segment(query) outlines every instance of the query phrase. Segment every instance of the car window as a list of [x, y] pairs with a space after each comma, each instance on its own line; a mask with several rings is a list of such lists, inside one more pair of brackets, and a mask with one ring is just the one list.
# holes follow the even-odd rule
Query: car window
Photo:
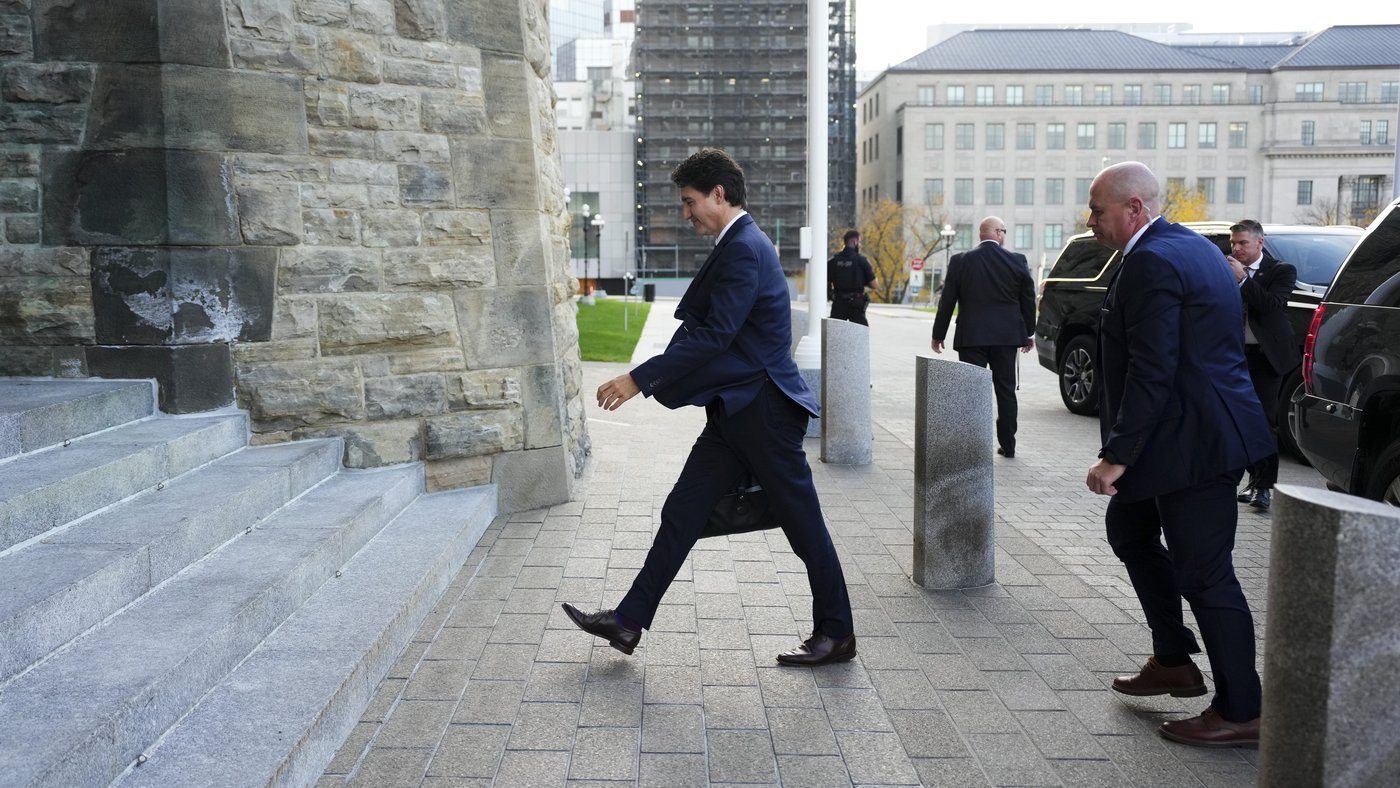
[[1331, 283], [1342, 263], [1360, 237], [1351, 235], [1290, 233], [1266, 236], [1265, 245], [1272, 256], [1296, 267], [1299, 281], [1315, 285], [1326, 286]]
[[1357, 304], [1368, 303], [1373, 293], [1400, 271], [1400, 210], [1391, 209], [1383, 220], [1374, 225], [1362, 239], [1329, 290], [1325, 300], [1333, 302]]
[[1101, 245], [1092, 238], [1085, 238], [1069, 243], [1057, 260], [1050, 274], [1050, 278], [1077, 279], [1095, 279], [1104, 268], [1105, 264], [1115, 251]]

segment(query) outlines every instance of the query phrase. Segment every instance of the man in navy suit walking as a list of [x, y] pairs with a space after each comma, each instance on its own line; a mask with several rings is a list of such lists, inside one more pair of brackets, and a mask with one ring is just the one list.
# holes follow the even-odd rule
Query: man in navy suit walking
[[958, 310], [958, 321], [954, 344], [960, 361], [991, 369], [997, 409], [996, 430], [999, 447], [997, 453], [1008, 458], [1014, 457], [1018, 409], [1016, 394], [1016, 350], [1026, 353], [1032, 349], [1035, 320], [1034, 285], [1025, 255], [1006, 251], [1002, 246], [1006, 233], [1005, 224], [996, 216], [988, 216], [979, 224], [979, 246], [951, 258], [932, 333], [931, 349], [941, 354], [953, 312]]
[[576, 625], [625, 653], [631, 654], [720, 498], [750, 477], [768, 492], [770, 510], [796, 554], [806, 564], [813, 601], [813, 634], [806, 642], [776, 657], [780, 664], [813, 666], [848, 660], [856, 655], [852, 613], [842, 570], [824, 520], [802, 443], [809, 417], [819, 416], [819, 405], [790, 356], [791, 326], [788, 289], [773, 245], [745, 210], [745, 180], [740, 166], [724, 151], [704, 148], [673, 170], [672, 180], [679, 190], [683, 216], [700, 234], [716, 236], [716, 246], [682, 297], [675, 316], [683, 321], [664, 352], [598, 388], [598, 405], [613, 411], [640, 392], [672, 409], [692, 404], [706, 409], [706, 424], [662, 510], [660, 527], [642, 569], [616, 609], [585, 613], [565, 603], [564, 610]]
[[1154, 174], [1140, 162], [1126, 162], [1106, 168], [1091, 182], [1088, 226], [1101, 244], [1123, 252], [1123, 262], [1110, 285], [1101, 309], [1097, 362], [1102, 381], [1100, 458], [1088, 471], [1086, 483], [1094, 493], [1110, 496], [1105, 517], [1108, 542], [1125, 566], [1152, 633], [1152, 655], [1138, 674], [1115, 678], [1112, 689], [1128, 695], [1190, 697], [1206, 694], [1205, 680], [1189, 656], [1202, 650], [1184, 622], [1181, 599], [1192, 605], [1216, 684], [1210, 706], [1199, 716], [1164, 723], [1158, 731], [1166, 738], [1191, 745], [1221, 747], [1258, 746], [1261, 695], [1252, 616], [1231, 562], [1238, 513], [1234, 495], [1244, 468], [1274, 452], [1265, 415], [1252, 385], [1244, 355], [1241, 300], [1234, 276], [1218, 248], [1197, 233], [1160, 217], [1160, 186]]

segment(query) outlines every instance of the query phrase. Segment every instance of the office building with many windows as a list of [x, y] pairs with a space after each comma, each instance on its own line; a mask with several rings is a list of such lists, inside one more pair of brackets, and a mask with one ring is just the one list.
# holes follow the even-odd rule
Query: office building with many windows
[[1008, 244], [1040, 264], [1052, 263], [1065, 239], [1082, 228], [1089, 182], [1107, 164], [1129, 160], [1147, 163], [1173, 192], [1197, 196], [1211, 219], [1257, 218], [1267, 222], [1352, 223], [1365, 221], [1394, 194], [1397, 106], [1400, 95], [1400, 25], [1335, 27], [1280, 44], [1208, 45], [1160, 43], [1113, 30], [977, 30], [960, 33], [872, 79], [858, 97], [857, 203], [859, 209], [885, 198], [930, 206], [929, 218], [955, 226], [954, 250], [972, 245], [976, 221], [988, 214], [1000, 215], [1011, 230]]

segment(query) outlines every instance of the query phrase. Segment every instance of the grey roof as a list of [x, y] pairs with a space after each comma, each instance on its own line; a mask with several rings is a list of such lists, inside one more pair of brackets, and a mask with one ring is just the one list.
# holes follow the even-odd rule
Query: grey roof
[[1400, 25], [1332, 26], [1307, 38], [1289, 55], [1276, 64], [1276, 68], [1333, 68], [1400, 67]]
[[1288, 45], [1187, 45], [1180, 48], [1189, 50], [1199, 55], [1226, 63], [1235, 68], [1265, 71], [1270, 70], [1274, 65], [1294, 51], [1297, 47]]
[[1113, 30], [1047, 29], [975, 30], [962, 32], [889, 69], [894, 72], [1127, 71], [1177, 71], [1266, 70], [1277, 68], [1335, 68], [1400, 66], [1400, 25], [1332, 26], [1294, 45], [1169, 45]]
[[1232, 69], [1228, 63], [1196, 53], [1191, 47], [1174, 47], [1117, 31], [1077, 29], [1029, 29], [1025, 30], [975, 30], [962, 32], [894, 67], [890, 71], [1089, 71], [1122, 70], [1151, 71], [1176, 70], [1206, 71]]

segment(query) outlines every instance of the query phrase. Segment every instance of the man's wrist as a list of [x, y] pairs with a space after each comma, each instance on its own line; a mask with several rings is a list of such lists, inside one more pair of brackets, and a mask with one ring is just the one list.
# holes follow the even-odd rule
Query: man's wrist
[[1102, 449], [1098, 456], [1110, 465], [1124, 465], [1125, 463], [1121, 462], [1117, 456], [1112, 453], [1109, 449]]

